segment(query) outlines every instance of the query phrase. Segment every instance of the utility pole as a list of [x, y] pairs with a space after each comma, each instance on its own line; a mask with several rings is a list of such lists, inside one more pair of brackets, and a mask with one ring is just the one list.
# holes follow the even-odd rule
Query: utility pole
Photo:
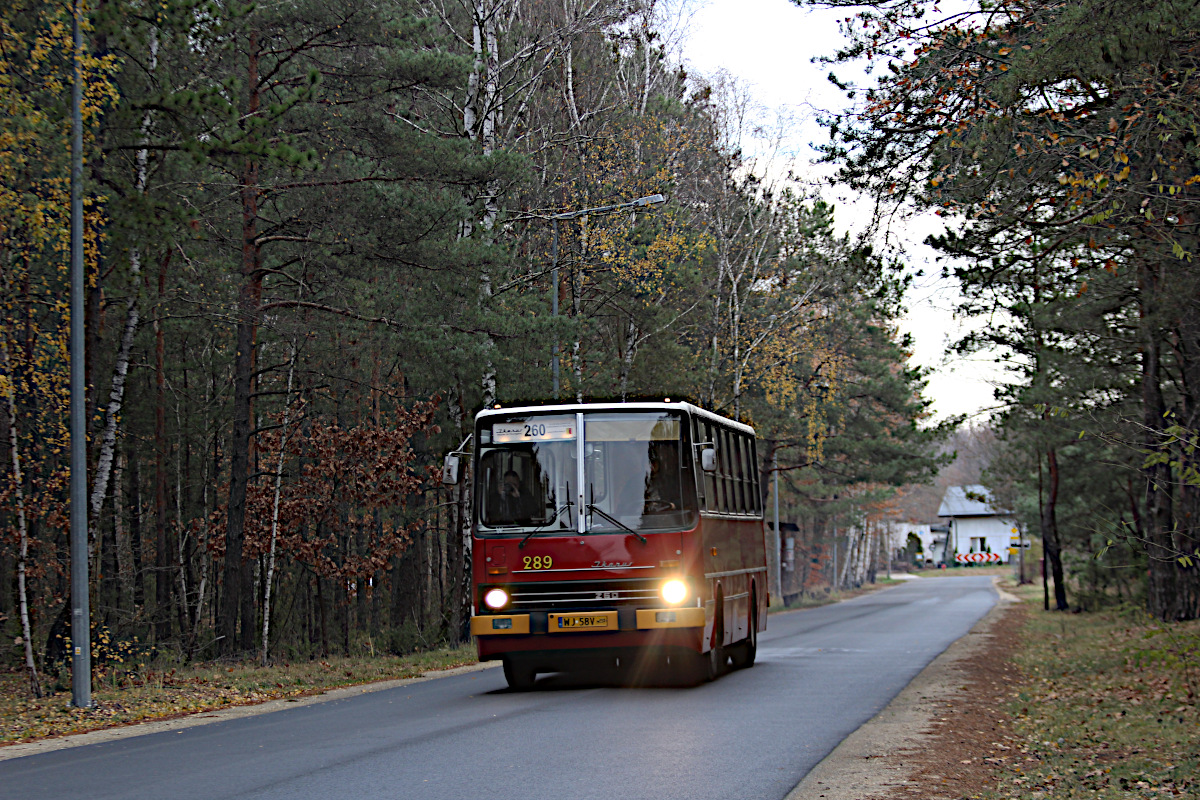
[[886, 578], [890, 581], [892, 577], [891, 570], [893, 547], [890, 524], [884, 523], [887, 527], [885, 529], [886, 533], [884, 535], [886, 540], [883, 545], [883, 550], [885, 551], [886, 563]]
[[70, 528], [71, 589], [72, 705], [81, 708], [91, 708], [90, 628], [87, 522], [85, 396], [84, 373], [84, 272], [82, 186], [82, 65], [81, 1], [75, 0], [73, 10], [73, 65], [71, 163], [70, 333]]
[[772, 449], [772, 460], [774, 507], [774, 533], [775, 571], [775, 581], [781, 600], [783, 596], [782, 585], [782, 557], [779, 512], [778, 464], [777, 457], [778, 443], [776, 441]]
[[[552, 317], [556, 318], [559, 314], [559, 284], [558, 261], [559, 237], [558, 228], [559, 216], [557, 215], [552, 218]], [[559, 346], [556, 334], [552, 347], [552, 383], [553, 399], [557, 401], [560, 391], [560, 375]]]
[[1024, 585], [1027, 583], [1024, 559], [1025, 546], [1024, 535], [1017, 527], [1019, 554], [1019, 585]]
[[1050, 607], [1049, 600], [1048, 582], [1047, 578], [1045, 558], [1044, 557], [1039, 560], [1041, 573], [1043, 593], [1043, 606], [1045, 611], [1049, 611]]
[[838, 547], [839, 541], [836, 515], [833, 516], [833, 565], [834, 569], [832, 582], [834, 591], [839, 590], [841, 585], [840, 574], [838, 568]]

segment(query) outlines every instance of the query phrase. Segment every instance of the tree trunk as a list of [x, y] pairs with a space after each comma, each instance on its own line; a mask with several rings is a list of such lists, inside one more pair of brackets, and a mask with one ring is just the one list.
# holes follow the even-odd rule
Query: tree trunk
[[[229, 502], [227, 509], [226, 545], [220, 630], [222, 653], [252, 649], [254, 645], [253, 594], [250, 563], [243, 557], [243, 549], [251, 444], [252, 399], [257, 331], [261, 305], [262, 279], [257, 229], [259, 194], [259, 165], [256, 158], [249, 156], [244, 160], [240, 192], [242, 207], [242, 248], [234, 372]], [[248, 92], [247, 118], [254, 118], [259, 108], [258, 47], [257, 31], [249, 33]]]
[[874, 583], [880, 572], [880, 559], [883, 552], [883, 538], [882, 523], [876, 521], [874, 533], [872, 533], [872, 537], [875, 541], [875, 546], [871, 548], [871, 564], [866, 575], [866, 582], [870, 583]]
[[730, 324], [730, 340], [732, 347], [732, 353], [731, 358], [733, 366], [732, 401], [733, 416], [736, 420], [740, 415], [740, 405], [742, 389], [742, 377], [743, 367], [742, 363], [741, 320], [741, 301], [738, 275], [731, 273], [729, 306]]
[[[449, 515], [448, 566], [450, 589], [449, 629], [448, 638], [451, 643], [456, 644], [467, 640], [472, 603], [470, 562], [471, 554], [471, 532], [469, 518], [470, 513], [468, 488], [471, 478], [469, 468], [461, 473], [459, 483], [450, 488], [452, 502]], [[449, 410], [454, 424], [460, 436], [464, 439], [469, 426], [460, 388], [451, 399]]]
[[[851, 573], [851, 567], [853, 560], [853, 536], [852, 532], [848, 531], [846, 537], [845, 546], [843, 550], [843, 560], [838, 574], [836, 580], [835, 589], [839, 590], [846, 586], [848, 577]], [[835, 530], [835, 543], [837, 540], [836, 528]]]
[[285, 407], [280, 436], [280, 443], [276, 469], [270, 540], [264, 586], [261, 655], [260, 661], [264, 667], [268, 664], [272, 585], [275, 569], [277, 536], [283, 472], [285, 462], [286, 446], [289, 432], [290, 412], [290, 394], [292, 390], [296, 352], [295, 342], [293, 342], [285, 395]]
[[[1178, 498], [1175, 504], [1174, 547], [1178, 553], [1191, 555], [1191, 563], [1176, 561], [1177, 577], [1178, 619], [1200, 619], [1200, 526], [1200, 486], [1197, 481], [1178, 480]], [[1176, 325], [1177, 333], [1176, 337], [1181, 377], [1179, 384], [1181, 390], [1179, 424], [1194, 435], [1200, 428], [1200, 305], [1194, 301], [1199, 282], [1194, 277], [1185, 296], [1188, 300]], [[1187, 474], [1188, 469], [1196, 469], [1198, 454], [1181, 447], [1176, 442], [1175, 457], [1181, 462], [1176, 475]]]
[[[582, 330], [583, 311], [582, 307], [583, 297], [583, 283], [586, 278], [586, 274], [582, 268], [588, 257], [588, 216], [582, 216], [580, 224], [580, 244], [579, 267], [571, 271], [572, 303], [573, 318], [576, 323], [576, 330], [581, 334]], [[577, 403], [582, 403], [584, 396], [583, 384], [584, 380], [583, 367], [582, 344], [581, 336], [577, 335], [573, 343], [572, 350], [573, 371], [575, 379], [575, 395]]]
[[131, 437], [129, 441], [129, 454], [128, 458], [130, 478], [129, 483], [130, 500], [129, 529], [132, 570], [132, 594], [135, 611], [140, 612], [144, 605], [144, 575], [141, 503], [140, 467], [134, 441]]
[[[116, 446], [119, 418], [123, 403], [123, 395], [133, 343], [140, 321], [137, 290], [141, 271], [141, 251], [136, 245], [130, 250], [129, 297], [126, 302], [126, 319], [114, 366], [104, 428], [99, 438], [100, 447], [92, 490], [88, 519], [90, 524], [89, 541], [96, 539], [95, 531], [108, 490]], [[144, 195], [148, 177], [148, 148], [142, 147], [136, 153], [135, 190]], [[150, 74], [156, 70], [158, 46], [156, 31], [151, 26], [147, 67]], [[148, 141], [152, 120], [151, 113], [148, 109], [143, 116], [140, 129], [140, 139], [143, 145]], [[168, 249], [165, 257], [169, 263], [172, 250]]]
[[[499, 28], [498, 21], [508, 0], [475, 0], [473, 7], [472, 35], [473, 65], [468, 78], [467, 96], [464, 105], [464, 129], [468, 137], [480, 141], [482, 156], [490, 157], [496, 150], [503, 109], [499, 83], [500, 79]], [[484, 370], [481, 380], [484, 407], [490, 407], [496, 402], [498, 389], [494, 359], [495, 341], [489, 332], [484, 341]], [[478, 225], [484, 236], [491, 238], [499, 210], [497, 201], [500, 185], [498, 181], [489, 181], [482, 196], [483, 213]], [[490, 265], [484, 265], [480, 277], [480, 305], [485, 310], [490, 307], [494, 290]], [[466, 225], [463, 235], [471, 236], [473, 225]]]
[[323, 591], [322, 578], [318, 573], [315, 577], [316, 587], [316, 600], [318, 616], [319, 632], [319, 637], [322, 656], [328, 656], [329, 652], [328, 631], [326, 608]]
[[[96, 539], [96, 528], [107, 495], [115, 457], [119, 418], [123, 403], [123, 396], [132, 346], [139, 323], [139, 313], [136, 301], [136, 289], [131, 289], [134, 295], [127, 301], [126, 320], [114, 367], [106, 416], [105, 426], [100, 435], [100, 447], [89, 505], [89, 540]], [[136, 261], [136, 250], [131, 256], [131, 261]], [[131, 266], [131, 273], [136, 268]]]
[[[718, 273], [714, 281], [713, 294], [713, 309], [711, 323], [712, 327], [706, 396], [703, 402], [710, 408], [715, 408], [716, 388], [720, 365], [720, 337], [722, 313], [722, 293], [724, 286], [724, 280], [726, 263], [724, 253], [719, 251], [716, 258]], [[718, 248], [723, 243], [718, 242]]]
[[628, 382], [636, 352], [638, 340], [638, 330], [635, 322], [632, 317], [626, 322], [623, 340], [622, 355], [619, 376], [619, 392], [622, 402], [626, 400], [628, 392]]
[[100, 570], [94, 578], [98, 588], [96, 610], [104, 624], [111, 626], [119, 608], [121, 591], [117, 555], [117, 530], [119, 526], [114, 515], [111, 525], [103, 525], [97, 533], [97, 552], [96, 561]]
[[166, 421], [165, 336], [161, 319], [163, 298], [165, 291], [166, 266], [168, 259], [164, 259], [158, 277], [159, 313], [153, 324], [155, 337], [155, 452], [154, 493], [155, 509], [155, 592], [154, 629], [155, 642], [166, 642], [171, 636], [171, 581], [172, 577], [167, 506], [167, 450]]
[[[1146, 492], [1145, 538], [1143, 544], [1149, 558], [1147, 602], [1149, 612], [1157, 618], [1169, 621], [1179, 618], [1176, 555], [1173, 545], [1173, 484], [1169, 463], [1153, 463], [1144, 468]], [[1139, 268], [1139, 288], [1142, 359], [1141, 381], [1144, 432], [1147, 452], [1157, 453], [1167, 446], [1164, 429], [1166, 411], [1162, 391], [1160, 330], [1157, 324], [1157, 300], [1159, 289], [1159, 277], [1153, 265], [1144, 261]]]
[[123, 503], [125, 456], [119, 449], [114, 462], [112, 473], [113, 499], [113, 518], [118, 596], [117, 608], [122, 611], [132, 610], [132, 578], [131, 555], [128, 531], [125, 525], [125, 503]]
[[1057, 527], [1056, 510], [1060, 477], [1056, 449], [1050, 446], [1046, 451], [1047, 471], [1047, 486], [1046, 497], [1041, 509], [1041, 530], [1046, 558], [1053, 576], [1056, 609], [1060, 611], [1069, 610], [1066, 594], [1059, 536]]
[[[40, 698], [42, 693], [33, 653], [27, 586], [27, 564], [29, 544], [29, 535], [22, 470], [21, 468], [15, 397], [11, 380], [5, 384], [8, 389], [5, 395], [14, 491], [17, 510], [18, 534], [17, 587], [19, 612], [29, 691], [34, 698]], [[13, 375], [8, 353], [7, 342], [0, 340], [0, 353], [3, 357], [4, 374]]]
[[[342, 621], [342, 647], [344, 656], [348, 658], [351, 654], [351, 619], [354, 607], [354, 600], [351, 596], [351, 581], [344, 577], [340, 577], [343, 610]], [[355, 586], [359, 579], [355, 578]]]
[[[176, 578], [175, 585], [178, 600], [174, 603], [180, 640], [185, 643], [194, 638], [191, 633], [191, 598], [189, 587], [190, 566], [193, 560], [192, 548], [190, 548], [190, 534], [182, 522], [185, 518], [184, 501], [186, 497], [183, 475], [191, 475], [190, 462], [191, 442], [190, 438], [184, 438], [182, 447], [175, 460], [175, 519], [177, 523], [177, 531], [173, 571]], [[184, 370], [183, 391], [188, 392], [186, 375], [188, 371]], [[177, 424], [181, 432], [184, 426], [177, 416]]]

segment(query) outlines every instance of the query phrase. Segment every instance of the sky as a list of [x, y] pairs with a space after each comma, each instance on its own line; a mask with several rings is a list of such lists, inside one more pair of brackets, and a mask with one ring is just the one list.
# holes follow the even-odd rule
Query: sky
[[[786, 0], [682, 0], [676, 39], [679, 52], [690, 72], [710, 77], [722, 69], [736, 77], [759, 106], [763, 120], [771, 124], [782, 115], [791, 120], [787, 144], [803, 173], [818, 178], [830, 168], [807, 166], [817, 154], [810, 145], [827, 141], [828, 135], [815, 120], [818, 110], [841, 108], [845, 102], [843, 94], [827, 81], [829, 66], [811, 63], [814, 56], [832, 54], [842, 40], [837, 21], [851, 12], [800, 7]], [[933, 253], [920, 240], [939, 229], [934, 216], [907, 221], [897, 233], [904, 240], [912, 270], [923, 270], [926, 276], [915, 279], [901, 328], [914, 336], [913, 363], [933, 369], [925, 396], [933, 400], [935, 419], [960, 414], [981, 415], [994, 406], [994, 384], [1004, 380], [1003, 371], [988, 353], [969, 358], [947, 355], [947, 346], [966, 332], [966, 326], [979, 323], [955, 318], [952, 309], [958, 293], [952, 281], [940, 278], [942, 265], [933, 262]], [[852, 232], [862, 228], [870, 209], [865, 203], [827, 189], [822, 194], [836, 202], [839, 225]]]

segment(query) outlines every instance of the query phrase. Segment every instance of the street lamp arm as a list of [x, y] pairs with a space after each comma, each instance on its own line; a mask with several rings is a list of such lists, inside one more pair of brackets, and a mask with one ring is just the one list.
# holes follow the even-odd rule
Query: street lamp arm
[[667, 201], [662, 194], [657, 193], [652, 195], [621, 203], [598, 207], [576, 210], [550, 215], [548, 219], [557, 220], [567, 220], [594, 214], [598, 214], [638, 207], [655, 207], [663, 204]]
[[[552, 306], [551, 315], [556, 318], [559, 312], [558, 303], [559, 282], [558, 275], [558, 243], [559, 239], [558, 224], [559, 220], [570, 220], [592, 214], [598, 214], [630, 208], [643, 207], [649, 208], [659, 206], [667, 201], [660, 192], [630, 201], [611, 205], [552, 214], [544, 218], [552, 221]], [[552, 371], [553, 393], [556, 400], [559, 395], [560, 386], [559, 373], [559, 349], [557, 339], [552, 346]]]
[[604, 213], [627, 208], [654, 208], [665, 203], [667, 198], [660, 194], [654, 194], [631, 201], [612, 205], [551, 214], [533, 212], [507, 215], [505, 220], [512, 222], [567, 220], [592, 214]]

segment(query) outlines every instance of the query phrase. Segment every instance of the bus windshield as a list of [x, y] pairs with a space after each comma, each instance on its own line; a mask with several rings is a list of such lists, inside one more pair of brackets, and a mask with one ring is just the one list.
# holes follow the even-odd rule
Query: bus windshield
[[680, 529], [694, 524], [694, 489], [685, 492], [684, 476], [691, 480], [691, 462], [683, 457], [691, 455], [682, 448], [682, 427], [678, 414], [664, 413], [611, 414], [587, 414], [585, 430], [585, 498], [589, 514], [587, 530], [611, 532], [626, 528], [631, 530]]
[[[544, 530], [548, 533], [579, 530], [577, 496], [582, 486], [584, 532], [604, 532], [685, 529], [695, 525], [696, 505], [691, 449], [684, 446], [687, 427], [676, 412], [585, 413], [582, 438], [575, 415], [530, 416], [493, 422], [480, 429], [476, 505], [479, 533], [499, 535]], [[581, 475], [578, 459], [584, 459]]]
[[573, 503], [572, 487], [577, 486], [578, 430], [574, 414], [542, 417], [516, 418], [498, 422], [480, 432], [481, 451], [478, 465], [476, 509], [479, 526], [502, 532], [544, 527], [548, 530], [576, 530], [576, 510]]

